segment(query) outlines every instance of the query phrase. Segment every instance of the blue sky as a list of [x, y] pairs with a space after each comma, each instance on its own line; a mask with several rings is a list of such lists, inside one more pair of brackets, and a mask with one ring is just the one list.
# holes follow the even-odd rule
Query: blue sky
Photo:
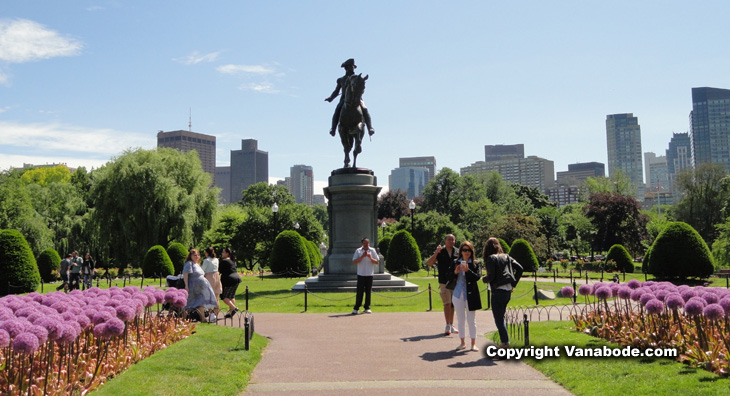
[[324, 102], [343, 73], [340, 63], [354, 57], [361, 73], [370, 75], [364, 97], [377, 132], [370, 141], [366, 140], [357, 165], [374, 170], [381, 186], [400, 157], [435, 155], [438, 167], [460, 168], [484, 159], [484, 144], [525, 144], [525, 154], [554, 160], [556, 172], [566, 170], [569, 163], [596, 161], [606, 163], [605, 115], [633, 112], [642, 127], [642, 150], [663, 154], [673, 132], [687, 132], [692, 87], [730, 88], [730, 53], [728, 49], [730, 2], [616, 1], [513, 1], [379, 1], [354, 3], [327, 1], [82, 1], [45, 1], [4, 1], [0, 7], [0, 170], [32, 163], [66, 162], [69, 166], [97, 167], [129, 147], [154, 148], [156, 131], [186, 129], [191, 108], [193, 131], [217, 136], [217, 165], [229, 165], [229, 150], [239, 149], [241, 138], [257, 138], [261, 150], [268, 151], [271, 178], [284, 178], [293, 164], [313, 165], [316, 180], [323, 185], [332, 170], [342, 166], [343, 153], [339, 140], [327, 134], [335, 103]]

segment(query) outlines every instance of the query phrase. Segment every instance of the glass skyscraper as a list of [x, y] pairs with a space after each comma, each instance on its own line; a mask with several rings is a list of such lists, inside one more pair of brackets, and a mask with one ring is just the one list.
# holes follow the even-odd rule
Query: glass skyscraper
[[608, 163], [608, 170], [609, 176], [613, 176], [619, 171], [630, 178], [636, 190], [635, 197], [642, 201], [644, 197], [643, 172], [642, 160], [641, 129], [637, 118], [631, 113], [607, 115], [606, 124]]
[[730, 90], [706, 87], [699, 88], [692, 88], [692, 95], [693, 109], [690, 115], [690, 134], [692, 160], [694, 167], [704, 163], [720, 163], [730, 172]]

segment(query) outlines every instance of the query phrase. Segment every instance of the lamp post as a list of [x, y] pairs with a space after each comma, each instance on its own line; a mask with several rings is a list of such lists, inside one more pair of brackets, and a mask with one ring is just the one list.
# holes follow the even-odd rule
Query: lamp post
[[385, 236], [385, 229], [387, 225], [385, 221], [385, 219], [384, 218], [381, 222], [382, 234], [382, 238], [386, 237]]
[[277, 213], [279, 209], [279, 208], [276, 202], [275, 201], [271, 208], [272, 212], [273, 212], [274, 222], [274, 233], [275, 233], [277, 226]]
[[297, 221], [294, 225], [295, 230], [298, 232], [300, 228], [300, 225]]
[[411, 233], [415, 232], [414, 231], [414, 211], [416, 207], [416, 205], [413, 199], [412, 199], [408, 205], [411, 213]]

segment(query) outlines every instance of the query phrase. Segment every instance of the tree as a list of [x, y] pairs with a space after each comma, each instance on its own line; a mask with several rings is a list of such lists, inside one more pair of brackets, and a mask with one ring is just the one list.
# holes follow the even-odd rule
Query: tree
[[515, 192], [517, 196], [522, 197], [528, 200], [532, 206], [536, 209], [540, 209], [548, 207], [555, 208], [555, 203], [551, 201], [548, 196], [540, 192], [539, 188], [527, 186], [516, 183], [511, 183], [510, 186]]
[[624, 174], [621, 170], [618, 170], [608, 178], [604, 177], [593, 178], [589, 177], [585, 180], [584, 185], [588, 196], [601, 193], [606, 194], [634, 195], [637, 188], [632, 182], [630, 177]]
[[202, 246], [212, 246], [215, 250], [219, 252], [226, 247], [231, 247], [240, 252], [244, 246], [240, 239], [245, 236], [240, 235], [240, 230], [247, 217], [247, 213], [245, 208], [237, 204], [230, 204], [219, 209], [214, 217], [213, 223], [210, 229], [204, 233], [202, 241]]
[[462, 242], [469, 237], [457, 226], [449, 220], [448, 216], [432, 211], [425, 213], [419, 213], [414, 216], [414, 228], [411, 232], [411, 223], [410, 218], [404, 218], [395, 225], [395, 230], [409, 230], [409, 234], [414, 238], [420, 251], [421, 257], [427, 257], [431, 255], [437, 245], [442, 243], [446, 235], [450, 234], [454, 234], [457, 241]]
[[633, 196], [624, 195], [616, 193], [598, 193], [591, 194], [589, 203], [584, 208], [585, 216], [589, 218], [595, 229], [595, 235], [592, 241], [592, 247], [597, 251], [605, 251], [615, 244], [621, 244], [633, 252], [641, 251], [641, 241], [646, 238], [646, 225], [648, 221], [648, 217], [640, 212], [639, 204]]
[[719, 234], [714, 225], [722, 223], [730, 213], [727, 213], [728, 202], [730, 198], [730, 179], [723, 165], [719, 164], [705, 163], [694, 169], [686, 169], [677, 176], [677, 187], [683, 194], [682, 198], [675, 208], [675, 213], [677, 220], [685, 222], [697, 230], [707, 244], [711, 244]]
[[173, 264], [164, 247], [156, 245], [150, 248], [145, 255], [142, 267], [143, 275], [146, 277], [165, 277], [169, 275], [173, 275], [175, 271]]
[[304, 241], [310, 261], [312, 267], [319, 267], [323, 259], [318, 246], [314, 242], [306, 240], [302, 237]]
[[466, 203], [472, 201], [478, 201], [486, 196], [484, 185], [471, 175], [461, 177], [449, 168], [443, 168], [427, 185], [424, 191], [423, 198], [422, 211], [434, 211], [447, 215], [453, 223], [458, 224], [461, 220]]
[[400, 230], [393, 235], [388, 250], [388, 256], [386, 260], [386, 267], [390, 273], [405, 272], [414, 272], [419, 270], [422, 262], [421, 255], [415, 240], [409, 232], [405, 230]]
[[500, 220], [502, 216], [501, 212], [501, 208], [494, 204], [488, 198], [484, 198], [476, 202], [467, 202], [464, 208], [464, 213], [459, 228], [468, 232], [471, 236], [471, 241], [477, 251], [481, 252], [488, 238], [491, 237], [490, 231]]
[[502, 238], [498, 238], [499, 241], [504, 253], [507, 254], [509, 254], [511, 250], [511, 248], [509, 244], [503, 239]]
[[584, 204], [575, 203], [563, 206], [560, 210], [561, 214], [558, 221], [559, 234], [570, 250], [572, 255], [581, 252], [587, 252], [590, 248], [589, 243], [591, 239], [591, 232], [593, 229], [591, 222], [584, 214], [583, 209]]
[[69, 169], [66, 165], [59, 165], [52, 167], [42, 167], [34, 168], [24, 171], [20, 179], [27, 184], [37, 184], [42, 186], [46, 186], [52, 183], [69, 183], [71, 179], [71, 173]]
[[388, 235], [383, 237], [378, 241], [378, 249], [380, 254], [387, 258], [387, 254], [390, 244], [392, 237]]
[[57, 252], [53, 248], [48, 248], [41, 253], [36, 260], [40, 275], [43, 282], [51, 282], [56, 280], [58, 271], [60, 266], [61, 258]]
[[377, 202], [377, 219], [391, 218], [399, 220], [404, 216], [410, 215], [409, 202], [407, 198], [406, 192], [399, 190], [393, 191], [391, 190], [379, 196]]
[[553, 252], [556, 248], [559, 234], [559, 222], [560, 212], [553, 206], [543, 206], [537, 210], [537, 218], [539, 222], [541, 232], [545, 238], [547, 245], [547, 252], [548, 258], [553, 258]]
[[274, 242], [269, 264], [271, 270], [275, 275], [300, 276], [304, 276], [308, 274], [311, 269], [311, 264], [303, 238], [295, 231], [288, 230], [280, 233]]
[[539, 265], [537, 258], [529, 242], [523, 239], [518, 239], [513, 242], [510, 251], [510, 256], [520, 263], [524, 269], [525, 272], [531, 272], [536, 270]]
[[284, 185], [271, 185], [266, 182], [260, 182], [250, 186], [242, 192], [242, 197], [241, 204], [244, 206], [253, 206], [271, 208], [275, 202], [279, 207], [296, 204], [295, 198]]
[[203, 171], [198, 155], [194, 152], [184, 153], [175, 149], [159, 148], [155, 150], [141, 150], [127, 151], [99, 169], [93, 172], [90, 198], [95, 207], [92, 220], [104, 251], [118, 266], [123, 267], [137, 259], [137, 251], [145, 251], [156, 244], [166, 246], [174, 240], [189, 246], [199, 243], [205, 230], [209, 229], [217, 202], [218, 188], [211, 188], [210, 175]]
[[689, 277], [707, 278], [714, 272], [714, 263], [709, 248], [696, 230], [686, 223], [682, 222], [675, 222], [670, 224], [661, 232], [652, 246], [648, 265], [650, 273], [660, 278], [676, 278], [685, 279]]
[[[540, 233], [539, 224], [536, 218], [515, 214], [502, 217], [498, 223], [490, 230], [490, 235], [509, 241], [514, 241], [518, 239], [523, 239], [530, 242], [532, 247], [536, 253], [542, 257], [547, 258], [547, 244], [544, 236]], [[510, 248], [514, 249], [513, 244]]]
[[615, 245], [611, 246], [606, 257], [606, 261], [612, 260], [615, 262], [618, 270], [628, 273], [634, 273], [634, 268], [633, 259], [626, 249], [620, 244]]
[[13, 229], [7, 230], [0, 230], [0, 296], [4, 296], [11, 293], [15, 294], [32, 292], [37, 289], [41, 281], [39, 272], [36, 261], [28, 244], [22, 234], [18, 231]]
[[35, 209], [32, 204], [33, 200], [26, 183], [20, 181], [20, 173], [16, 170], [0, 174], [0, 229], [17, 229], [24, 236], [33, 251], [40, 252], [53, 246], [53, 234], [47, 222]]
[[185, 246], [177, 242], [172, 242], [168, 247], [166, 252], [173, 266], [174, 274], [182, 274], [183, 269], [185, 261], [189, 252], [189, 250], [185, 248]]

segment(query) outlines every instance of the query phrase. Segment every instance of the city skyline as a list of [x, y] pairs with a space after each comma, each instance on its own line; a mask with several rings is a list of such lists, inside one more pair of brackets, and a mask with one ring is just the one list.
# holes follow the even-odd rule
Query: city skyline
[[[187, 1], [132, 5], [101, 1], [69, 5], [41, 0], [32, 4], [17, 2], [6, 4], [0, 32], [0, 170], [26, 163], [66, 163], [72, 167], [96, 168], [131, 147], [155, 148], [157, 131], [189, 130], [217, 137], [216, 167], [230, 166], [228, 153], [243, 139], [252, 138], [269, 154], [270, 181], [286, 177], [292, 164], [309, 164], [315, 169], [315, 193], [319, 193], [331, 170], [341, 167], [343, 153], [338, 139], [326, 134], [336, 104], [323, 101], [344, 71], [339, 66], [346, 58], [355, 58], [358, 72], [370, 75], [364, 98], [371, 113], [376, 134], [365, 142], [358, 164], [374, 170], [380, 185], [387, 187], [387, 177], [402, 157], [435, 156], [440, 168], [459, 169], [483, 158], [485, 145], [525, 144], [524, 152], [555, 162], [555, 171], [565, 171], [569, 163], [606, 162], [605, 117], [609, 114], [632, 113], [641, 120], [642, 152], [664, 153], [673, 134], [689, 132], [689, 113], [693, 110], [691, 88], [704, 87], [728, 88], [730, 56], [719, 50], [727, 31], [723, 18], [730, 9], [724, 2], [703, 3], [703, 8], [680, 2], [663, 2], [660, 10], [653, 5], [622, 2], [608, 4], [558, 3], [502, 4], [425, 2], [416, 9], [404, 2], [336, 6], [280, 3], [227, 3], [215, 8]], [[350, 36], [339, 34], [351, 23], [339, 16], [350, 13], [363, 17], [357, 49], [351, 49]], [[614, 27], [617, 17], [622, 21], [622, 29]], [[703, 20], [702, 24], [688, 24], [688, 20]]]

